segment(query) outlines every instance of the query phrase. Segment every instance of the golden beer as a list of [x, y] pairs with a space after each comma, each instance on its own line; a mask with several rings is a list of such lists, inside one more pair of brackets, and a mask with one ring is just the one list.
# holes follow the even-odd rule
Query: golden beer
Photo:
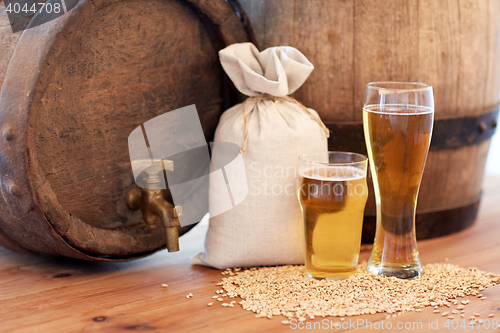
[[322, 278], [345, 278], [355, 273], [358, 262], [360, 247], [364, 210], [368, 194], [366, 180], [366, 166], [367, 162], [365, 157], [364, 166], [358, 167], [348, 165], [342, 166], [311, 166], [303, 168], [300, 173], [299, 200], [301, 204], [303, 215], [306, 245], [305, 269], [307, 277]]
[[372, 272], [404, 278], [413, 278], [419, 276], [421, 269], [416, 242], [414, 220], [419, 189], [430, 143], [433, 124], [433, 108], [410, 105], [377, 105], [364, 107], [363, 112], [364, 133], [367, 146], [376, 197], [377, 217], [377, 224], [374, 244], [368, 267]]

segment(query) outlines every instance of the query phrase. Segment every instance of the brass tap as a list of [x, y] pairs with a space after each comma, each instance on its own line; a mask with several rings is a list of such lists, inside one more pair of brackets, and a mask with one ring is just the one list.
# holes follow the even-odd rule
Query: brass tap
[[182, 213], [182, 207], [173, 205], [164, 199], [162, 193], [162, 189], [157, 185], [162, 181], [157, 174], [164, 169], [173, 171], [173, 163], [167, 160], [163, 167], [157, 168], [163, 163], [156, 163], [151, 167], [145, 170], [146, 176], [145, 182], [151, 185], [151, 189], [145, 189], [135, 188], [130, 191], [126, 198], [126, 204], [129, 209], [135, 210], [140, 209], [142, 213], [145, 224], [149, 227], [156, 227], [160, 221], [165, 230], [166, 245], [169, 252], [174, 252], [179, 251], [178, 227], [180, 226], [179, 217]]

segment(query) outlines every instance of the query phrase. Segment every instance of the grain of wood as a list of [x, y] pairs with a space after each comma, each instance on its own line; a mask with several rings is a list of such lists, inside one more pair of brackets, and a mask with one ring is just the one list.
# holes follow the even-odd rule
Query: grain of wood
[[[307, 106], [315, 108], [326, 123], [333, 122], [342, 123], [362, 120], [361, 111], [366, 83], [379, 80], [420, 81], [431, 84], [434, 88], [436, 119], [470, 115], [483, 112], [499, 104], [500, 76], [500, 2], [485, 0], [391, 0], [387, 1], [367, 0], [318, 0], [314, 1], [300, 0], [292, 1], [240, 0], [251, 18], [261, 49], [282, 44], [293, 46], [304, 52], [316, 68], [301, 89], [296, 92], [296, 97]], [[479, 144], [451, 150], [430, 151], [420, 191], [417, 213], [434, 212], [468, 206], [479, 200], [481, 193], [480, 186], [489, 145], [489, 140]], [[366, 214], [374, 217], [376, 207], [372, 188], [367, 205]], [[330, 139], [330, 147], [335, 150], [335, 132]]]
[[440, 117], [452, 116], [457, 114], [457, 100], [460, 87], [457, 85], [458, 77], [460, 74], [459, 70], [461, 45], [460, 40], [460, 13], [459, 2], [455, 0], [434, 1], [430, 0], [420, 0], [418, 8], [419, 14], [419, 57], [418, 80], [433, 85], [434, 93], [436, 97], [435, 102], [436, 114]]
[[13, 54], [17, 43], [22, 33], [21, 32], [13, 33], [10, 24], [4, 4], [3, 0], [0, 4], [0, 90], [1, 90], [3, 83], [8, 64]]
[[383, 2], [372, 0], [355, 1], [354, 35], [355, 41], [354, 66], [354, 105], [355, 109], [354, 120], [362, 121], [362, 116], [361, 112], [366, 83], [374, 81], [414, 81], [418, 70], [418, 46], [419, 33], [418, 0], [412, 0], [408, 1], [402, 0]]
[[[460, 34], [461, 38], [460, 53], [459, 77], [457, 83], [459, 91], [457, 102], [457, 114], [461, 115], [479, 113], [485, 106], [486, 79], [490, 76], [487, 71], [489, 71], [488, 65], [491, 57], [498, 57], [489, 53], [493, 50], [482, 48], [486, 45], [489, 45], [489, 24], [490, 20], [498, 21], [497, 17], [490, 16], [489, 9], [489, 1], [463, 0], [459, 0], [460, 12]], [[497, 86], [498, 77], [493, 86]], [[494, 29], [494, 33], [499, 30]], [[490, 96], [490, 101], [494, 96]]]
[[[338, 120], [354, 120], [355, 109], [353, 105], [354, 93], [352, 86], [355, 75], [354, 70], [354, 7], [355, 1], [351, 0], [339, 2], [328, 2], [321, 6], [311, 6], [311, 1], [295, 1], [293, 28], [294, 35], [293, 39], [294, 43], [305, 55], [314, 57], [317, 67], [302, 87], [293, 96], [301, 101], [314, 101], [314, 108], [323, 116], [322, 120], [326, 122]], [[329, 22], [328, 27], [318, 28], [317, 22]], [[333, 98], [336, 103], [331, 103]]]
[[500, 80], [496, 80], [494, 79], [500, 77], [500, 64], [497, 60], [498, 56], [500, 53], [500, 33], [498, 33], [495, 26], [500, 15], [500, 2], [490, 0], [488, 14], [489, 12], [488, 26], [488, 40], [487, 42], [490, 46], [488, 51], [487, 75], [486, 85], [484, 91], [484, 106], [487, 107], [493, 106], [498, 104], [498, 91], [500, 91]]
[[[436, 99], [436, 116], [440, 118], [475, 113], [498, 104], [500, 87], [499, 35], [500, 27], [498, 19], [500, 8], [498, 1], [480, 0], [445, 0], [441, 1], [423, 0], [393, 0], [381, 2], [373, 0], [335, 0], [297, 1], [241, 0], [242, 4], [250, 16], [261, 49], [278, 45], [291, 45], [304, 52], [317, 68], [296, 95], [306, 105], [316, 109], [326, 122], [361, 120], [361, 110], [365, 84], [371, 81], [422, 81], [433, 85]], [[328, 90], [331, 96], [325, 95]]]
[[[175, 254], [164, 252], [157, 253], [147, 258], [125, 263], [87, 263], [65, 259], [55, 260], [23, 255], [0, 249], [0, 317], [3, 331], [14, 332], [39, 331], [43, 332], [106, 331], [112, 332], [127, 329], [167, 329], [171, 332], [200, 331], [234, 332], [289, 332], [290, 324], [281, 324], [282, 318], [256, 319], [253, 314], [238, 307], [221, 307], [218, 302], [211, 307], [207, 306], [216, 290], [220, 290], [220, 286], [215, 286], [221, 277], [220, 271], [204, 267], [192, 266], [188, 263], [189, 257], [202, 249], [204, 230], [196, 228], [181, 238], [181, 252]], [[477, 224], [461, 233], [432, 240], [420, 241], [418, 245], [423, 263], [442, 262], [446, 256], [451, 263], [464, 267], [475, 266], [482, 270], [500, 273], [500, 254], [497, 249], [500, 226], [500, 213], [496, 204], [482, 206]], [[473, 313], [480, 313], [485, 319], [500, 302], [500, 285], [480, 292], [488, 298], [482, 301], [473, 296], [468, 298], [466, 318]], [[422, 312], [407, 313], [388, 319], [382, 314], [351, 317], [333, 322], [347, 322], [351, 319], [361, 319], [374, 323], [378, 321], [405, 322], [417, 322], [427, 323], [435, 318], [431, 308], [424, 308]], [[500, 188], [493, 187], [484, 196], [500, 195]], [[367, 260], [370, 251], [363, 251], [360, 260]], [[190, 293], [197, 296], [188, 300], [184, 296]], [[169, 284], [169, 288], [158, 288], [164, 282]], [[429, 330], [425, 326], [423, 332], [439, 332], [440, 330]], [[311, 321], [321, 322], [321, 317]]]
[[[163, 228], [145, 229], [140, 211], [131, 211], [124, 205], [127, 191], [135, 187], [128, 154], [127, 138], [132, 130], [146, 121], [168, 111], [192, 104], [196, 104], [206, 141], [210, 142], [222, 111], [236, 102], [236, 90], [224, 76], [218, 58], [218, 50], [234, 42], [251, 40], [240, 20], [246, 19], [244, 13], [236, 14], [231, 7], [232, 1], [202, 1], [198, 0], [166, 1], [152, 0], [146, 5], [136, 2], [106, 0], [94, 1], [80, 1], [75, 9], [57, 19], [24, 31], [18, 41], [7, 30], [5, 10], [0, 7], [0, 83], [8, 66], [0, 100], [0, 117], [2, 125], [2, 159], [0, 166], [4, 194], [0, 203], [0, 241], [13, 250], [63, 255], [91, 260], [128, 259], [163, 248], [165, 241]], [[181, 229], [180, 234], [190, 229], [189, 225]], [[171, 194], [166, 190], [165, 197], [171, 200]], [[165, 21], [165, 12], [172, 16]]]
[[[135, 5], [124, 2], [115, 5], [110, 9], [78, 16], [55, 43], [42, 68], [32, 107], [38, 111], [30, 120], [33, 131], [31, 140], [34, 147], [33, 158], [44, 172], [39, 183], [49, 182], [60, 207], [91, 226], [104, 229], [127, 228], [139, 224], [142, 218], [140, 212], [128, 210], [122, 197], [135, 186], [128, 159], [128, 135], [137, 125], [165, 112], [185, 105], [196, 104], [201, 114], [208, 112], [216, 119], [215, 108], [219, 108], [221, 87], [212, 83], [223, 73], [218, 64], [217, 51], [198, 16], [180, 2], [160, 2], [145, 7], [140, 11], [135, 10]], [[216, 122], [204, 122], [205, 133], [214, 133]], [[81, 26], [87, 26], [89, 20], [96, 22], [85, 29], [85, 39], [78, 32]], [[163, 13], [177, 13], [168, 20], [163, 20]], [[206, 102], [208, 95], [213, 96], [210, 107]], [[190, 95], [187, 91], [196, 91], [196, 95]], [[92, 209], [87, 205], [93, 201]], [[165, 31], [177, 31], [169, 34]]]
[[302, 0], [294, 1], [292, 7], [290, 1], [286, 0], [271, 1], [265, 0], [243, 0], [242, 3], [250, 17], [259, 45], [261, 49], [279, 45], [288, 45], [296, 47], [312, 61], [316, 68], [306, 82], [293, 96], [309, 107], [316, 109], [322, 116], [324, 121], [352, 121], [354, 116], [353, 102], [354, 94], [353, 86], [354, 80], [354, 60], [352, 56], [354, 52], [354, 1], [314, 1]]

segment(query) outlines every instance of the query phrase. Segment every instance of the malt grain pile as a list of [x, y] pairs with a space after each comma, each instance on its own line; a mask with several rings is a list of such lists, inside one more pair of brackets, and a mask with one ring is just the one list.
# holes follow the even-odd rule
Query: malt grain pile
[[[221, 274], [226, 275], [218, 285], [222, 287], [213, 298], [223, 302], [225, 297], [230, 298], [232, 302], [221, 305], [234, 307], [236, 297], [242, 299], [239, 303], [244, 309], [256, 313], [256, 317], [268, 317], [283, 315], [289, 319], [296, 318], [302, 321], [308, 318], [332, 316], [349, 316], [380, 313], [394, 314], [416, 310], [428, 306], [447, 306], [459, 304], [457, 298], [471, 295], [478, 296], [480, 291], [500, 283], [500, 276], [473, 268], [466, 269], [450, 264], [429, 264], [424, 266], [421, 278], [416, 280], [405, 280], [377, 275], [367, 272], [365, 263], [359, 265], [357, 273], [349, 279], [337, 281], [327, 280], [311, 280], [306, 278], [304, 266], [287, 266], [226, 270]], [[461, 308], [469, 301], [462, 301]]]

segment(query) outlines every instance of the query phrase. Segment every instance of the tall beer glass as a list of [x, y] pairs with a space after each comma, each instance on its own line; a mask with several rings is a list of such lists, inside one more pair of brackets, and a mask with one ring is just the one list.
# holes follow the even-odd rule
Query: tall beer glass
[[317, 278], [340, 279], [348, 277], [356, 272], [360, 249], [364, 210], [368, 195], [366, 177], [368, 160], [365, 156], [353, 153], [335, 152], [308, 154], [300, 156], [301, 164], [299, 189], [298, 193], [303, 215], [306, 246], [306, 256], [305, 260], [306, 276], [310, 278]]
[[434, 104], [432, 87], [423, 83], [391, 82], [372, 82], [366, 86], [363, 111], [363, 124], [375, 192], [377, 213], [376, 233], [372, 252], [368, 264], [368, 270], [374, 273], [403, 278], [419, 278], [421, 273], [421, 265], [417, 248], [415, 228], [415, 214], [419, 189], [431, 139], [434, 116]]

